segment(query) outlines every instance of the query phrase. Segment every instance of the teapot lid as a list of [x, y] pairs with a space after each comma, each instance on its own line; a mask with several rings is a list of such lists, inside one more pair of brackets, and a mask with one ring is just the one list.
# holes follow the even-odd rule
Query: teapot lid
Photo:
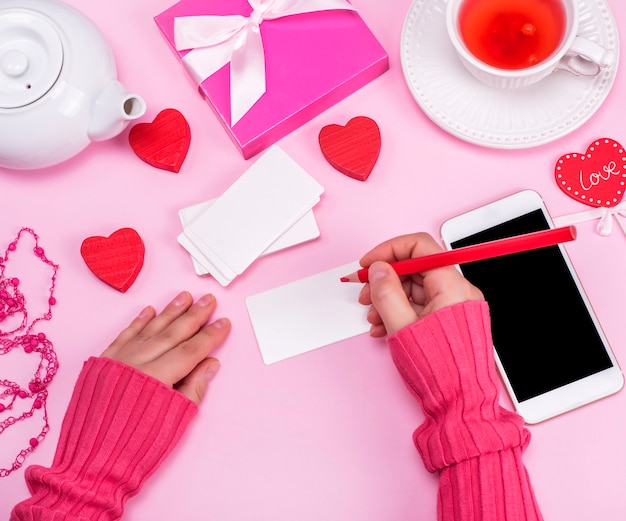
[[63, 45], [56, 29], [49, 19], [34, 11], [23, 9], [0, 9], [0, 109], [10, 109], [25, 106], [38, 100], [50, 90], [58, 78], [63, 64]]

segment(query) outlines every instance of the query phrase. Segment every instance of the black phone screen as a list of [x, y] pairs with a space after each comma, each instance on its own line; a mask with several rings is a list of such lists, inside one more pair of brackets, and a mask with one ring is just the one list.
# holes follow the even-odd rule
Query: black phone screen
[[[518, 401], [524, 401], [609, 368], [613, 365], [567, 265], [557, 245], [544, 248], [463, 264], [461, 270], [465, 277], [482, 291], [490, 307], [494, 346]], [[456, 248], [550, 228], [541, 210], [537, 210], [452, 243], [451, 248]]]

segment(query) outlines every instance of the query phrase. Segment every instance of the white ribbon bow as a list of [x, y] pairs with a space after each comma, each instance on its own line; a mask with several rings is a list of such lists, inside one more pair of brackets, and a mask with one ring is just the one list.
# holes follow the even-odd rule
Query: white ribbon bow
[[626, 221], [622, 220], [626, 217], [626, 202], [623, 202], [613, 207], [601, 207], [586, 211], [559, 217], [553, 220], [556, 226], [564, 226], [594, 219], [600, 218], [596, 229], [598, 233], [603, 236], [607, 236], [611, 235], [613, 227], [613, 216], [626, 235]]
[[174, 43], [177, 51], [191, 50], [182, 59], [195, 81], [198, 85], [230, 61], [231, 109], [231, 126], [239, 121], [266, 91], [264, 48], [259, 26], [265, 20], [275, 19], [291, 15], [328, 10], [357, 10], [345, 0], [247, 0], [253, 9], [251, 16], [233, 15], [220, 16], [210, 15], [179, 17], [174, 19]]

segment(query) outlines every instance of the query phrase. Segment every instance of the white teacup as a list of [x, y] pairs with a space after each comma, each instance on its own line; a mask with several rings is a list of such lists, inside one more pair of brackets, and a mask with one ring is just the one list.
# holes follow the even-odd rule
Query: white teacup
[[[580, 17], [578, 0], [553, 0], [561, 4], [564, 14], [564, 28], [559, 42], [546, 58], [522, 68], [503, 68], [486, 63], [469, 50], [462, 36], [459, 20], [459, 13], [464, 2], [473, 1], [475, 4], [478, 0], [447, 0], [446, 24], [449, 37], [463, 64], [472, 75], [489, 86], [505, 88], [519, 88], [538, 82], [556, 70], [565, 70], [580, 76], [597, 76], [603, 68], [611, 66], [616, 60], [615, 53], [590, 40], [577, 35]], [[522, 28], [532, 37], [536, 28], [530, 24], [524, 24]], [[479, 0], [484, 2], [491, 2], [503, 6], [508, 3], [501, 0]]]

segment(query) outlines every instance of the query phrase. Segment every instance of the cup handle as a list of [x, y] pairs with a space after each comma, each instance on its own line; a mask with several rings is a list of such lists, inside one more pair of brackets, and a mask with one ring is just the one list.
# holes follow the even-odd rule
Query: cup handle
[[614, 52], [590, 40], [580, 37], [576, 37], [573, 44], [566, 54], [560, 61], [556, 68], [566, 70], [576, 75], [583, 76], [596, 76], [602, 69], [610, 66], [615, 62], [616, 56]]

